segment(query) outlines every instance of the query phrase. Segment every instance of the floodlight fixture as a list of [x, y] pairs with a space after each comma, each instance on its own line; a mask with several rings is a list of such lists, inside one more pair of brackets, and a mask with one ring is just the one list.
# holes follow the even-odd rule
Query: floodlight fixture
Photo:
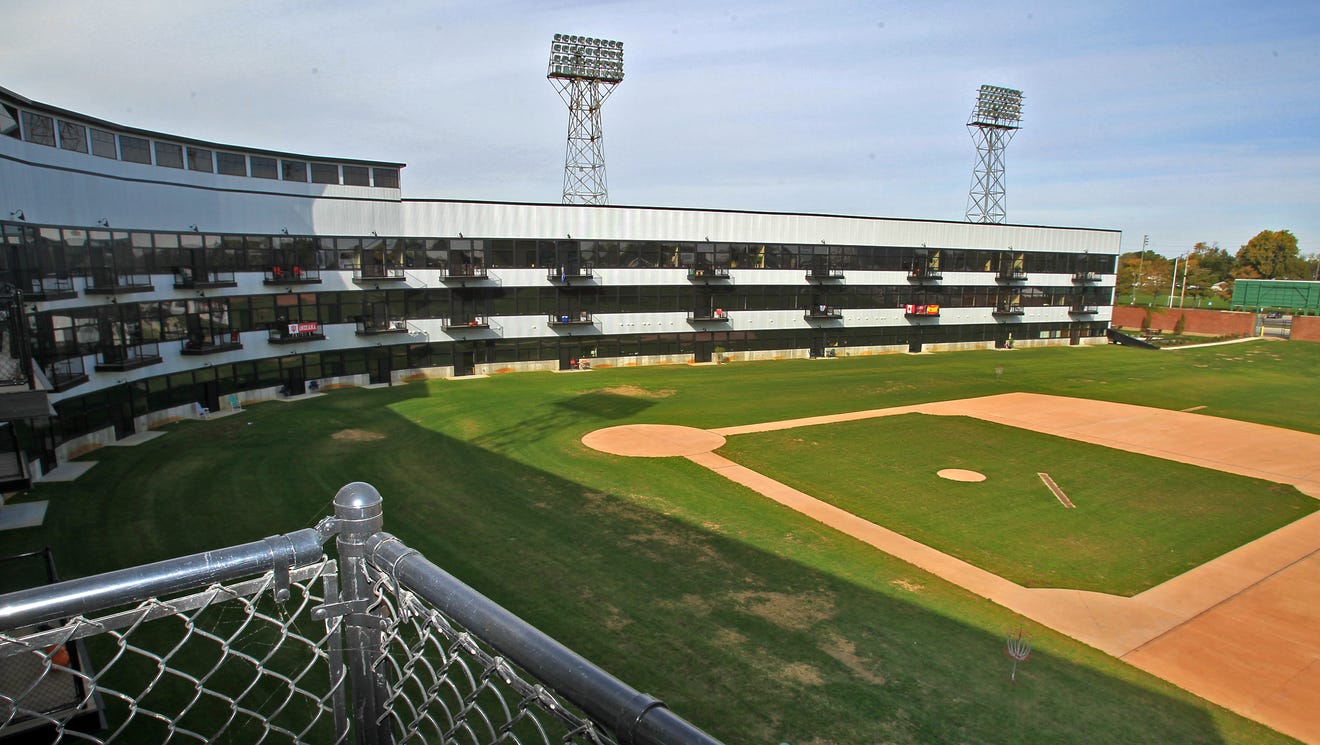
[[604, 102], [623, 79], [623, 43], [617, 41], [555, 33], [551, 46], [547, 76], [570, 110], [563, 190], [563, 204], [608, 204], [603, 147], [603, 129], [601, 121], [601, 109]]
[[981, 85], [976, 106], [967, 124], [977, 148], [978, 158], [974, 171], [966, 215], [968, 221], [991, 224], [1001, 224], [1005, 221], [1004, 150], [1021, 126], [1022, 94], [1020, 90], [988, 85]]

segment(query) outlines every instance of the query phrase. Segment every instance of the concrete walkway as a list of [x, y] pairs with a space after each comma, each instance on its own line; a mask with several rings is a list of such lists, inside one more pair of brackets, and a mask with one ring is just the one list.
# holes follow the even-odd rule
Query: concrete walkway
[[1013, 426], [1293, 485], [1312, 496], [1320, 496], [1320, 436], [1196, 414], [1080, 399], [1016, 393], [1003, 395], [706, 430], [655, 425], [613, 427], [586, 435], [584, 444], [602, 451], [637, 456], [682, 456], [797, 511], [1056, 630], [1120, 658], [1203, 697], [1306, 742], [1320, 743], [1320, 599], [1320, 511], [1131, 598], [1075, 590], [1026, 588], [874, 524], [711, 452], [727, 436], [907, 413], [970, 416]]

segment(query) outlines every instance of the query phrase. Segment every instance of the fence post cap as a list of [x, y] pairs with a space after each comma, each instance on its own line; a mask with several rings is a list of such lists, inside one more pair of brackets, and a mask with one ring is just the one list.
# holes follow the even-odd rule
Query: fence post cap
[[369, 509], [373, 507], [379, 508], [383, 500], [380, 494], [374, 486], [364, 482], [352, 482], [342, 487], [335, 495], [334, 504], [337, 510], [343, 509], [360, 510]]

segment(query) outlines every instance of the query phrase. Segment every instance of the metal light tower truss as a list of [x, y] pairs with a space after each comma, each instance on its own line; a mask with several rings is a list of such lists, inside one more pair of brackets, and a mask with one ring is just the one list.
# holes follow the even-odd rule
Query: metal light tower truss
[[556, 34], [553, 39], [547, 76], [569, 108], [569, 119], [562, 200], [564, 204], [604, 205], [608, 203], [601, 111], [604, 102], [623, 79], [623, 42], [560, 34]]
[[997, 224], [1005, 223], [1004, 150], [1021, 126], [1022, 91], [983, 84], [980, 88], [976, 107], [967, 125], [977, 146], [978, 160], [974, 172], [966, 216], [970, 222]]

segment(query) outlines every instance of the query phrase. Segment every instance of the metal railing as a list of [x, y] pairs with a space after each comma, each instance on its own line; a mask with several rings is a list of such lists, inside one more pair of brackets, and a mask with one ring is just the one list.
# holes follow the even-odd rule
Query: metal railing
[[[460, 582], [384, 531], [380, 496], [371, 485], [353, 482], [335, 495], [335, 515], [310, 528], [237, 546], [0, 596], [0, 736], [34, 734], [54, 742], [262, 742], [391, 744], [396, 743], [580, 743], [594, 745], [718, 745], [718, 741]], [[72, 660], [66, 649], [85, 640], [86, 660]], [[337, 559], [326, 558], [322, 545], [335, 538]], [[86, 725], [89, 712], [103, 716], [104, 726]]]

